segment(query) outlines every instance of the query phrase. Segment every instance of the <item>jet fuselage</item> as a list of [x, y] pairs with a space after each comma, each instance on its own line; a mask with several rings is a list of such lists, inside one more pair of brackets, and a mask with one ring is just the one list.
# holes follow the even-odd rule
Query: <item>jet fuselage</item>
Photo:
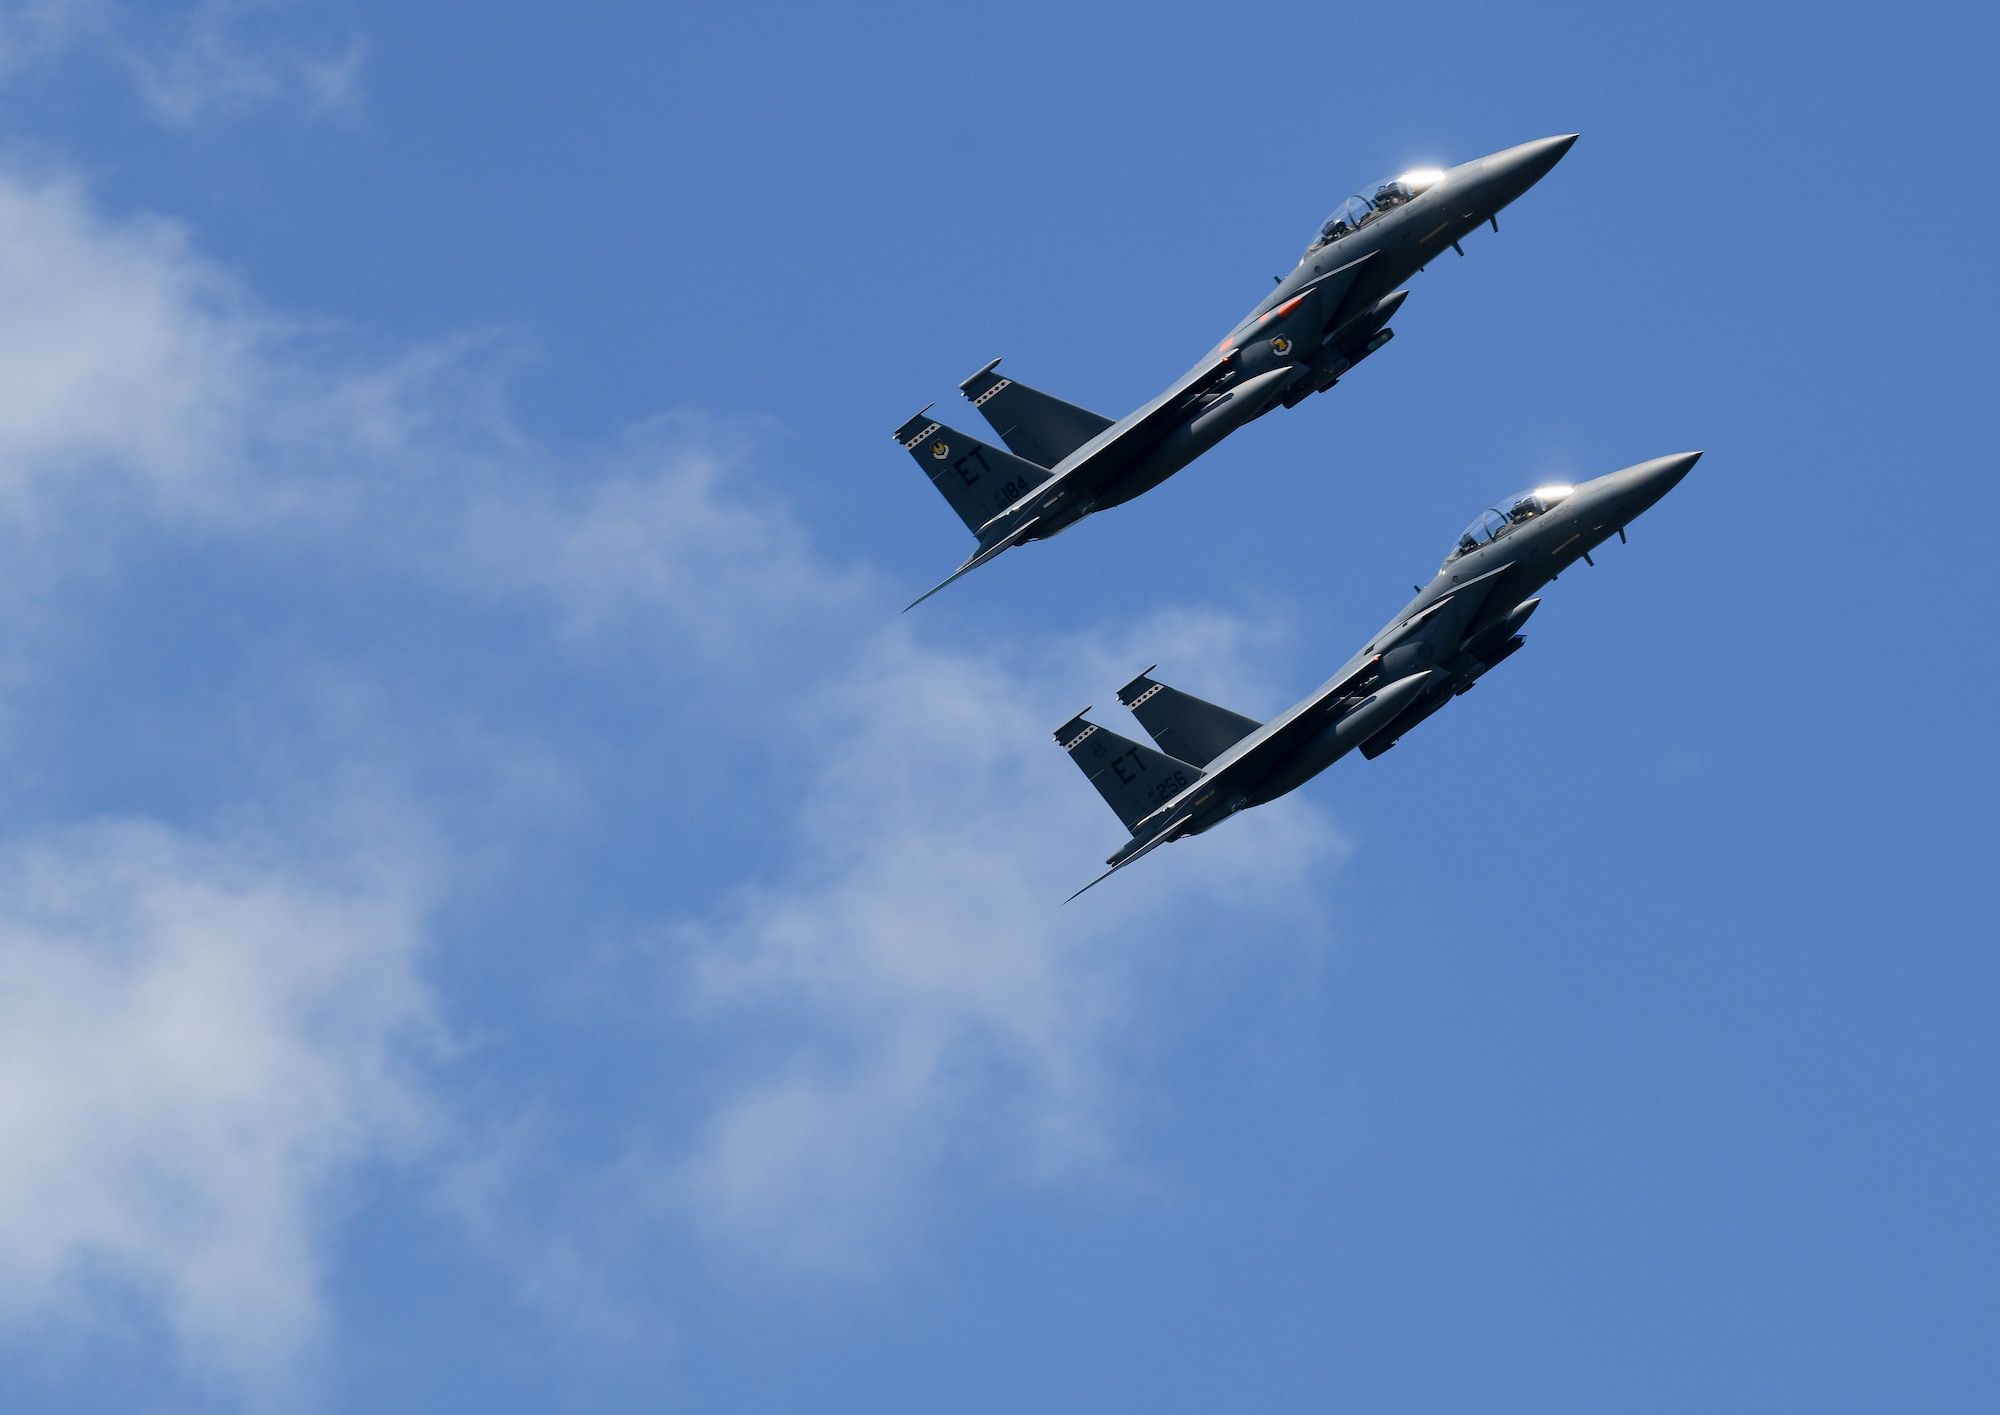
[[1166, 842], [1209, 830], [1235, 813], [1291, 792], [1355, 748], [1373, 759], [1523, 645], [1519, 631], [1538, 606], [1537, 592], [1626, 526], [1678, 484], [1702, 454], [1687, 453], [1648, 461], [1575, 486], [1541, 487], [1490, 510], [1468, 528], [1432, 580], [1325, 684], [1269, 723], [1260, 724], [1181, 693], [1155, 703], [1169, 689], [1142, 674], [1119, 695], [1162, 746], [1160, 752], [1104, 732], [1080, 715], [1057, 731], [1058, 739], [1127, 822], [1132, 838], [1106, 861], [1115, 869]]
[[1116, 421], [1015, 382], [990, 363], [959, 385], [1005, 443], [1005, 450], [932, 417], [928, 407], [903, 423], [893, 434], [976, 536], [977, 548], [957, 570], [922, 599], [1013, 546], [1058, 534], [1090, 514], [1128, 501], [1157, 485], [1233, 432], [1277, 406], [1290, 407], [1333, 386], [1345, 372], [1394, 337], [1388, 324], [1407, 296], [1400, 283], [1496, 214], [1544, 176], [1576, 141], [1573, 133], [1526, 143], [1455, 167], [1408, 172], [1348, 201], [1323, 227], [1293, 271], [1188, 372], [1145, 405]]
[[[1362, 215], [1358, 225], [1312, 245], [1293, 270], [1231, 331], [1214, 352], [1230, 363], [1221, 380], [1122, 474], [1067, 517], [1051, 517], [1048, 535], [1084, 514], [1128, 501], [1163, 481], [1235, 430], [1278, 406], [1291, 406], [1331, 386], [1352, 367], [1394, 336], [1386, 327], [1405, 299], [1399, 286], [1482, 224], [1496, 222], [1498, 213], [1547, 174], [1577, 140], [1572, 134], [1527, 143], [1444, 170], [1428, 187], [1396, 205]], [[1189, 372], [1191, 378], [1212, 364], [1212, 357]]]
[[[1295, 789], [1358, 746], [1371, 758], [1388, 750], [1403, 734], [1521, 646], [1516, 631], [1535, 610], [1535, 593], [1626, 526], [1681, 481], [1700, 453], [1655, 459], [1578, 485], [1548, 509], [1497, 528], [1495, 536], [1453, 553], [1427, 585], [1328, 683], [1265, 729], [1267, 733], [1297, 716], [1325, 715], [1328, 724], [1236, 783], [1231, 799], [1196, 817], [1189, 834], [1209, 828], [1237, 809], [1266, 802]], [[1255, 759], [1255, 737], [1239, 745], [1240, 756]], [[1228, 761], [1211, 765], [1211, 776], [1226, 773]]]

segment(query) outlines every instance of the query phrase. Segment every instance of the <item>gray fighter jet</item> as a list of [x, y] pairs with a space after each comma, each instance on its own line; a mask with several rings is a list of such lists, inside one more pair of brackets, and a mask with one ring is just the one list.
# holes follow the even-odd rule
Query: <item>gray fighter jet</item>
[[1278, 405], [1289, 407], [1334, 385], [1344, 373], [1394, 337], [1388, 323], [1408, 294], [1398, 286], [1439, 254], [1485, 222], [1497, 227], [1497, 213], [1545, 175], [1572, 146], [1575, 133], [1527, 143], [1453, 168], [1413, 170], [1346, 201], [1318, 230], [1297, 266], [1204, 358], [1160, 395], [1117, 422], [996, 374], [997, 358], [959, 386], [1004, 442], [1006, 451], [930, 418], [928, 406], [894, 432], [978, 540], [973, 556], [916, 603], [1012, 546], [1052, 536], [1093, 512], [1130, 500], [1164, 480], [1230, 433]]
[[1077, 714], [1054, 735], [1131, 832], [1131, 840], [1106, 859], [1111, 867], [1091, 885], [1163, 844], [1209, 830], [1238, 811], [1285, 795], [1355, 748], [1372, 760], [1524, 644], [1520, 629], [1540, 604], [1534, 593], [1616, 533], [1676, 486], [1702, 454], [1695, 452], [1659, 458], [1574, 486], [1544, 486], [1500, 502], [1465, 529], [1431, 583], [1329, 681], [1266, 725], [1139, 675], [1118, 696], [1157, 745], [1155, 749], [1119, 736]]

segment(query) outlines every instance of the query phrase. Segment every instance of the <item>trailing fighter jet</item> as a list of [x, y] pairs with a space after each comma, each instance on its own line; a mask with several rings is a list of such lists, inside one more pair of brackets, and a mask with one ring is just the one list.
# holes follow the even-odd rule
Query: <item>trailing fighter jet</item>
[[997, 358], [959, 386], [1004, 442], [1006, 451], [931, 419], [928, 406], [894, 432], [978, 540], [974, 555], [916, 603], [1012, 546], [1052, 536], [1093, 512], [1130, 500], [1164, 480], [1231, 432], [1282, 403], [1286, 408], [1333, 386], [1344, 373], [1394, 337], [1387, 325], [1408, 294], [1397, 287], [1449, 246], [1464, 254], [1459, 242], [1482, 222], [1497, 227], [1497, 213], [1545, 175], [1575, 143], [1575, 133], [1527, 143], [1453, 168], [1413, 170], [1348, 200], [1319, 227], [1298, 264], [1210, 353], [1160, 395], [1117, 422], [996, 374]]
[[1054, 735], [1131, 832], [1131, 840], [1106, 859], [1111, 868], [1084, 889], [1167, 842], [1209, 830], [1238, 811], [1285, 795], [1355, 748], [1372, 760], [1523, 645], [1520, 629], [1540, 604], [1534, 593], [1614, 534], [1623, 542], [1627, 525], [1676, 486], [1702, 454], [1695, 452], [1655, 459], [1575, 486], [1544, 486], [1503, 501], [1471, 523], [1429, 584], [1325, 685], [1265, 725], [1140, 675], [1119, 691], [1119, 698], [1157, 744], [1157, 749], [1121, 737], [1076, 715]]

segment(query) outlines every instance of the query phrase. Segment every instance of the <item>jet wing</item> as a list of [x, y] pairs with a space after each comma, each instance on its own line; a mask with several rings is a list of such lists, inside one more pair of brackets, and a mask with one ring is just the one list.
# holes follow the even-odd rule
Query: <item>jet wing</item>
[[[1194, 784], [1168, 802], [1135, 829], [1135, 837], [1154, 820], [1172, 820], [1174, 830], [1216, 794], [1227, 794], [1232, 778], [1246, 774], [1254, 776], [1272, 756], [1283, 755], [1329, 723], [1327, 709], [1365, 681], [1381, 663], [1381, 655], [1371, 653], [1350, 665], [1315, 692], [1217, 757]], [[1160, 842], [1151, 841], [1131, 858]]]
[[1264, 321], [1274, 310], [1294, 304], [1308, 294], [1318, 295], [1325, 329], [1331, 330], [1339, 326], [1346, 296], [1365, 266], [1380, 253], [1371, 252], [1366, 255], [1296, 285], [1284, 281], [1236, 327], [1222, 345], [1225, 349], [1243, 344], [1251, 337], [1256, 326]]
[[986, 524], [988, 529], [1033, 507], [1051, 509], [1051, 499], [1065, 493], [1084, 496], [1108, 483], [1159, 440], [1177, 423], [1193, 412], [1198, 401], [1227, 382], [1234, 371], [1230, 355], [1218, 350], [1141, 408], [1112, 425], [1064, 459], [1052, 476]]
[[1293, 287], [1281, 288], [1245, 320], [1210, 355], [1155, 398], [1084, 443], [1053, 469], [1054, 474], [986, 525], [1005, 524], [1005, 518], [1023, 514], [1030, 506], [1052, 511], [1051, 499], [1065, 493], [1086, 496], [1112, 481], [1180, 422], [1198, 410], [1199, 401], [1227, 384], [1235, 371], [1234, 353], [1266, 320], [1286, 314], [1307, 296], [1317, 297], [1329, 328], [1337, 325], [1339, 308], [1364, 266], [1373, 258], [1373, 253]]
[[1293, 286], [1288, 281], [1270, 295], [1207, 357], [1158, 396], [1094, 436], [1053, 468], [1053, 475], [980, 527], [983, 537], [1033, 509], [1050, 513], [1065, 496], [1086, 496], [1107, 485], [1179, 423], [1199, 410], [1200, 401], [1232, 380], [1236, 350], [1269, 320], [1283, 318], [1310, 296], [1317, 302], [1325, 329], [1337, 327], [1343, 302], [1362, 270], [1377, 254], [1373, 253]]
[[1387, 651], [1452, 606], [1472, 614], [1514, 566], [1510, 563], [1452, 588], [1444, 594], [1401, 615], [1321, 688], [1208, 763], [1201, 778], [1190, 788], [1163, 805], [1151, 819], [1167, 819], [1188, 813], [1190, 802], [1227, 789], [1233, 776], [1258, 774], [1271, 758], [1287, 753], [1332, 721], [1328, 710], [1360, 687], [1376, 670]]
[[1382, 631], [1364, 652], [1378, 655], [1419, 631], [1440, 613], [1449, 607], [1475, 614], [1502, 578], [1516, 567], [1510, 562], [1453, 588], [1437, 599], [1394, 621]]
[[1348, 695], [1374, 673], [1381, 660], [1380, 654], [1372, 654], [1272, 721], [1262, 731], [1251, 735], [1209, 766], [1208, 779], [1242, 768], [1246, 763], [1256, 766], [1299, 745], [1302, 740], [1328, 724], [1326, 709]]

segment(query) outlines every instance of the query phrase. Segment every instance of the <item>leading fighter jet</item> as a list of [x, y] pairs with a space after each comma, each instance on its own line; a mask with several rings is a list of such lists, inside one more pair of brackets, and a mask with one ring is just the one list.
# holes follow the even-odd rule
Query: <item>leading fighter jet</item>
[[1627, 525], [1672, 489], [1702, 455], [1696, 452], [1654, 459], [1576, 486], [1545, 486], [1502, 501], [1468, 526], [1430, 583], [1324, 686], [1265, 725], [1140, 675], [1119, 691], [1119, 698], [1157, 744], [1157, 749], [1120, 737], [1077, 714], [1054, 735], [1131, 832], [1131, 839], [1106, 860], [1111, 867], [1085, 889], [1163, 844], [1209, 830], [1238, 811], [1285, 795], [1355, 748], [1372, 760], [1523, 645], [1519, 631], [1540, 604], [1534, 593], [1614, 534], [1623, 542]]
[[1483, 222], [1497, 227], [1497, 213], [1545, 175], [1577, 140], [1572, 134], [1526, 143], [1453, 168], [1413, 170], [1349, 199], [1321, 225], [1296, 267], [1207, 355], [1163, 393], [1117, 422], [996, 374], [997, 358], [959, 386], [1007, 445], [1004, 451], [919, 412], [894, 433], [978, 539], [973, 555], [916, 603], [1014, 545], [1050, 537], [1090, 514], [1132, 499], [1167, 478], [1231, 432], [1279, 405], [1289, 407], [1334, 385], [1346, 371], [1394, 338], [1388, 323], [1408, 294], [1397, 287], [1449, 246], [1464, 254], [1460, 241]]

